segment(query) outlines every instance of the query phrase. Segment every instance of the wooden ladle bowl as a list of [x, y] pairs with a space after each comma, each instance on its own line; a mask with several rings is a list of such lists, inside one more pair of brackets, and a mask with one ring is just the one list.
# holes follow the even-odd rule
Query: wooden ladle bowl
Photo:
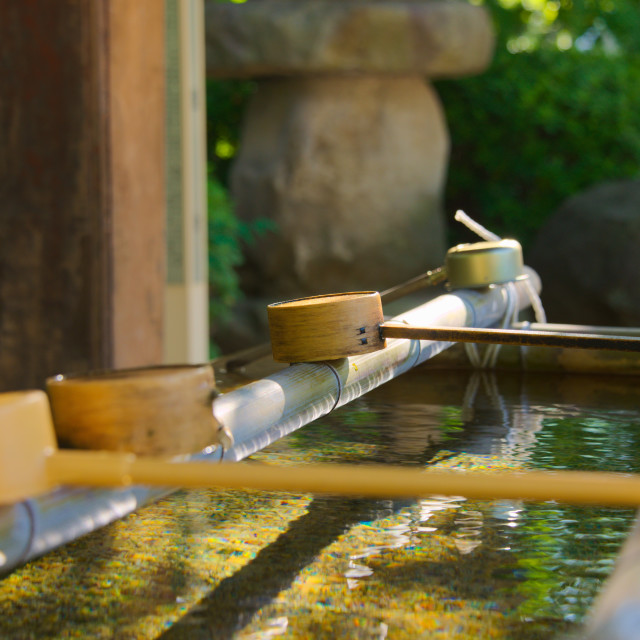
[[321, 361], [368, 353], [384, 348], [385, 342], [380, 333], [379, 328], [384, 319], [380, 294], [374, 291], [339, 293], [298, 299], [271, 304], [267, 308], [273, 356], [277, 362]]
[[81, 375], [61, 375], [48, 379], [46, 384], [58, 438], [65, 444], [77, 448], [125, 451], [141, 455], [178, 455], [197, 452], [219, 441], [220, 429], [212, 414], [212, 401], [215, 390], [214, 372], [211, 364], [196, 365], [164, 366], [85, 373]]

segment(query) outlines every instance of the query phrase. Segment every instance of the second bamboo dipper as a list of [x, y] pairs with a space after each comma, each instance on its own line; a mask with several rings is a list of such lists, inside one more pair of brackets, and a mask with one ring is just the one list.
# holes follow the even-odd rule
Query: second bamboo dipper
[[524, 278], [521, 246], [517, 241], [508, 239], [495, 242], [482, 242], [457, 245], [447, 252], [444, 267], [387, 290], [380, 294], [375, 291], [340, 293], [309, 297], [271, 304], [267, 308], [273, 356], [279, 362], [304, 362], [328, 360], [369, 353], [385, 347], [384, 333], [379, 330], [383, 322], [382, 299], [388, 302], [428, 284], [446, 278], [451, 289], [485, 288], [493, 284], [502, 284]]
[[385, 348], [385, 338], [395, 338], [452, 342], [493, 343], [532, 346], [561, 347], [623, 351], [640, 351], [640, 337], [564, 332], [485, 329], [466, 327], [418, 327], [395, 323], [385, 323], [379, 294], [375, 292], [353, 292], [306, 298], [270, 305], [268, 311], [274, 360], [282, 362], [298, 362], [332, 360], [371, 352]]
[[274, 360], [287, 363], [331, 360], [369, 353], [385, 348], [385, 338], [394, 338], [451, 342], [490, 343], [532, 346], [560, 347], [625, 351], [640, 351], [640, 338], [635, 337], [555, 331], [546, 331], [482, 329], [470, 327], [421, 327], [383, 322], [382, 298], [394, 299], [396, 294], [403, 295], [421, 286], [435, 275], [440, 278], [445, 271], [451, 289], [482, 288], [495, 284], [501, 284], [525, 278], [520, 244], [512, 240], [457, 245], [447, 252], [445, 268], [429, 273], [379, 294], [375, 291], [350, 292], [308, 297], [272, 304], [267, 307], [272, 349]]

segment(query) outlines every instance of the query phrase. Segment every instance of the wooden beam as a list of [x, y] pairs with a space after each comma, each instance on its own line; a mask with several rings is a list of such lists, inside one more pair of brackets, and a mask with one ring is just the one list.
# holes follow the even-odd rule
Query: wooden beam
[[164, 0], [96, 0], [91, 2], [27, 0], [0, 5], [0, 166], [0, 390], [43, 386], [46, 375], [98, 367], [143, 365], [161, 361], [164, 264]]
[[135, 366], [162, 362], [163, 353], [163, 330], [165, 267], [165, 114], [164, 0], [110, 0], [109, 5], [108, 90], [110, 162], [112, 197], [112, 325], [112, 365], [118, 367]]

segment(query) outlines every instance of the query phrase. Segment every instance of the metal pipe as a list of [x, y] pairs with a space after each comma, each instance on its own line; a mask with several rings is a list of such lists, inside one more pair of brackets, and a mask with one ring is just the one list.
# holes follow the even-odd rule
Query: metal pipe
[[[234, 445], [223, 455], [226, 460], [234, 461], [243, 459], [279, 438], [349, 402], [450, 347], [449, 343], [420, 340], [390, 340], [386, 350], [327, 363], [296, 364], [265, 378], [220, 396], [214, 403], [214, 415], [233, 433]], [[141, 506], [168, 494], [169, 490], [135, 486], [119, 490], [61, 489], [40, 497], [0, 509], [0, 573], [5, 573], [23, 563], [124, 516]], [[530, 304], [523, 281], [510, 286], [497, 286], [482, 290], [463, 290], [444, 295], [394, 318], [396, 322], [412, 324], [433, 324], [448, 326], [490, 326], [498, 322], [509, 307], [509, 295], [515, 295], [517, 308], [521, 309]], [[220, 460], [220, 449], [211, 448], [191, 459]], [[529, 269], [531, 279], [537, 289], [541, 287], [537, 275]]]

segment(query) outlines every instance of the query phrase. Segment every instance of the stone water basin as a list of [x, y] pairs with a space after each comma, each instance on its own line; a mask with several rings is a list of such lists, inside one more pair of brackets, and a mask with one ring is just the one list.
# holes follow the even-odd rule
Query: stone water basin
[[[452, 496], [403, 501], [350, 499], [287, 493], [201, 490], [179, 492], [19, 568], [0, 581], [0, 637], [7, 638], [308, 638], [553, 638], [579, 631], [635, 519], [634, 509], [568, 506], [554, 502], [481, 501]], [[435, 371], [422, 366], [253, 455], [255, 462], [302, 463], [309, 461], [396, 464], [466, 469], [574, 469], [637, 472], [640, 467], [639, 415], [633, 401], [634, 378], [622, 376], [533, 375]]]

